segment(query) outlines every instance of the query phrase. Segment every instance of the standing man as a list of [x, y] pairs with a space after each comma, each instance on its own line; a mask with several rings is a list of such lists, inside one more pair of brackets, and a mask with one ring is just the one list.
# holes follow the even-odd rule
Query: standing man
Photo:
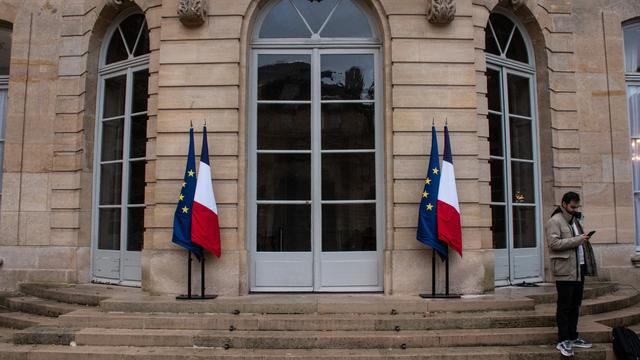
[[573, 348], [591, 348], [592, 344], [578, 335], [577, 328], [580, 308], [583, 296], [584, 276], [596, 276], [596, 265], [592, 247], [589, 241], [590, 237], [584, 234], [581, 222], [582, 214], [578, 211], [580, 207], [580, 196], [574, 192], [567, 192], [562, 198], [561, 206], [554, 211], [547, 224], [547, 244], [549, 252], [551, 270], [556, 280], [557, 298], [556, 318], [558, 329], [558, 343], [556, 347], [563, 356], [573, 356]]

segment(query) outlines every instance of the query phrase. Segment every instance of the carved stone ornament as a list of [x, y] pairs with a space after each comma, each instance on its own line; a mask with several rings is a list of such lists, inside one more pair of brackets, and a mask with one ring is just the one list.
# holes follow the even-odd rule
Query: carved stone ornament
[[633, 256], [632, 255], [631, 260], [632, 264], [637, 268], [640, 268], [640, 254], [637, 254]]
[[514, 10], [516, 10], [520, 7], [524, 5], [526, 2], [526, 0], [510, 0], [511, 5]]
[[456, 10], [455, 0], [429, 0], [428, 5], [427, 14], [427, 18], [430, 23], [437, 24], [447, 24], [451, 23], [454, 19], [455, 14]]
[[134, 1], [132, 0], [106, 0], [106, 5], [109, 6], [116, 8], [120, 6], [126, 1]]
[[177, 12], [180, 20], [184, 26], [189, 27], [197, 27], [201, 25], [205, 22], [207, 15], [207, 6], [208, 0], [180, 0], [178, 6], [178, 10]]

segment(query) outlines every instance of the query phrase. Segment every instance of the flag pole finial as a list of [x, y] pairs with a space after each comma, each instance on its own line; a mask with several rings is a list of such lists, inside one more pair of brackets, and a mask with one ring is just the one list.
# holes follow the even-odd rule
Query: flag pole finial
[[445, 118], [445, 126], [448, 126], [448, 118]]
[[193, 128], [193, 123], [191, 119], [190, 120], [190, 128]]
[[204, 127], [208, 126], [207, 125], [207, 122], [205, 117], [204, 122]]
[[435, 117], [433, 117], [432, 120], [432, 126], [435, 126]]

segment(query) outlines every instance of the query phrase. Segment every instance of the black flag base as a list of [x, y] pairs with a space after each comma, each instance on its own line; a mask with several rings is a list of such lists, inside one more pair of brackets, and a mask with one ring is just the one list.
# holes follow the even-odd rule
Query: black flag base
[[449, 289], [449, 261], [448, 256], [444, 263], [446, 267], [445, 272], [445, 283], [446, 289], [444, 294], [440, 294], [436, 293], [436, 262], [435, 251], [432, 251], [432, 293], [427, 293], [419, 294], [420, 298], [431, 299], [457, 299], [462, 297], [458, 294], [450, 294]]
[[218, 297], [218, 295], [212, 294], [201, 296], [203, 295], [192, 295], [186, 294], [188, 295], [182, 295], [176, 296], [176, 300], [209, 300], [214, 299]]
[[190, 251], [188, 252], [187, 291], [187, 295], [182, 295], [176, 296], [176, 300], [207, 300], [216, 299], [219, 295], [211, 294], [205, 295], [205, 259], [203, 255], [201, 263], [201, 291], [200, 295], [192, 295], [191, 290], [192, 285], [191, 278], [191, 274], [192, 252]]
[[419, 294], [420, 298], [430, 299], [457, 299], [461, 298], [461, 295], [457, 294], [438, 294], [428, 293]]

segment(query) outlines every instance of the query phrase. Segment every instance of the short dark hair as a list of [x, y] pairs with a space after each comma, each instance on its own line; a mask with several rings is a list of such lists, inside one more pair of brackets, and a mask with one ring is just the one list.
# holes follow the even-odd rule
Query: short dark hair
[[568, 204], [573, 201], [578, 202], [580, 202], [580, 196], [576, 192], [570, 191], [566, 193], [565, 193], [562, 198], [562, 203], [567, 204]]

